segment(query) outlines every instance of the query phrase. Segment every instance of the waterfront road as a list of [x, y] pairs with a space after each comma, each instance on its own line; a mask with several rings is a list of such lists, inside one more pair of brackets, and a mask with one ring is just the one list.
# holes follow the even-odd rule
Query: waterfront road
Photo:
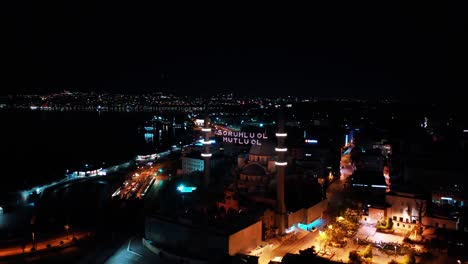
[[[60, 247], [65, 247], [73, 243], [72, 234], [68, 235], [59, 236], [43, 240], [36, 241], [36, 252], [48, 249], [47, 246], [48, 245], [55, 248]], [[33, 246], [32, 242], [25, 244], [23, 249], [23, 245], [18, 245], [4, 248], [0, 248], [0, 258], [23, 254], [30, 253]], [[78, 240], [86, 238], [90, 236], [90, 232], [79, 232], [74, 234], [74, 237]], [[59, 244], [62, 240], [63, 244]]]

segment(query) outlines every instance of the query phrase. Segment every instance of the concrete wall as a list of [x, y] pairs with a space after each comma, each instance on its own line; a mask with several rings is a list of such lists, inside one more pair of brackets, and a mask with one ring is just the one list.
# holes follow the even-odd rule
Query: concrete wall
[[290, 227], [296, 224], [300, 223], [307, 224], [321, 217], [323, 212], [327, 209], [328, 204], [328, 200], [325, 199], [313, 206], [312, 207], [300, 209], [295, 212], [292, 213], [287, 216], [287, 227]]
[[203, 229], [161, 219], [152, 217], [147, 217], [145, 227], [145, 238], [154, 242], [156, 246], [160, 246], [169, 251], [198, 256], [203, 257], [214, 255], [228, 254], [228, 237], [210, 232]]
[[369, 215], [368, 217], [376, 221], [383, 221], [387, 220], [385, 209], [375, 208], [369, 208]]
[[299, 209], [298, 211], [294, 212], [291, 213], [287, 215], [287, 224], [286, 222], [287, 227], [290, 227], [296, 224], [301, 223], [305, 223], [305, 214], [306, 210], [304, 209]]
[[397, 218], [392, 220], [397, 221], [404, 223], [409, 223], [418, 222], [419, 212], [418, 203], [424, 203], [422, 215], [426, 214], [425, 213], [426, 205], [426, 200], [418, 199], [414, 197], [409, 197], [394, 195], [386, 195], [386, 202], [392, 206], [387, 209], [387, 216], [392, 218], [396, 217]]
[[309, 223], [321, 217], [324, 211], [327, 209], [328, 205], [328, 201], [329, 200], [325, 199], [315, 205], [306, 209], [305, 216], [305, 223]]
[[422, 221], [423, 225], [427, 226], [431, 226], [435, 227], [444, 228], [444, 224], [446, 229], [455, 230], [457, 230], [457, 223], [456, 221], [447, 219], [432, 217], [425, 216]]
[[245, 252], [249, 251], [257, 247], [262, 241], [262, 223], [263, 222], [259, 221], [229, 236], [228, 240], [229, 246], [229, 255], [233, 256], [238, 253]]

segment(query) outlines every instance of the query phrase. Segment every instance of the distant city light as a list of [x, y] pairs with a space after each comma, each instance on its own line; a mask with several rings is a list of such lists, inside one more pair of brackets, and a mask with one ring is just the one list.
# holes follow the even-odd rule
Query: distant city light
[[448, 201], [454, 200], [452, 198], [448, 197], [441, 197], [442, 200], [450, 200]]
[[262, 127], [265, 125], [262, 123], [260, 123], [259, 126]]
[[310, 144], [314, 144], [318, 143], [318, 140], [312, 139], [305, 139], [305, 143]]
[[144, 136], [145, 140], [148, 141], [152, 141], [154, 137], [153, 133], [145, 133]]
[[214, 140], [205, 141], [204, 139], [199, 139], [201, 140], [197, 141], [205, 145], [215, 144], [217, 142]]
[[203, 126], [204, 124], [204, 119], [195, 119], [194, 123], [195, 123], [196, 126]]
[[468, 129], [466, 129], [462, 131], [465, 133], [468, 133]]

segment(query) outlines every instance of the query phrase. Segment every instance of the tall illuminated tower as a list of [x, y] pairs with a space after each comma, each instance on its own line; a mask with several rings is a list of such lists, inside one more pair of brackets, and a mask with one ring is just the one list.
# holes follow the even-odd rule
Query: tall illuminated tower
[[286, 211], [285, 200], [284, 196], [286, 167], [287, 166], [286, 157], [287, 148], [285, 146], [285, 139], [287, 135], [284, 128], [284, 122], [283, 111], [284, 110], [280, 109], [278, 119], [278, 130], [276, 134], [277, 140], [277, 146], [275, 150], [278, 154], [278, 160], [274, 163], [277, 167], [277, 203], [276, 214], [277, 226], [279, 231], [279, 235], [285, 234], [286, 222]]
[[204, 160], [204, 180], [203, 182], [205, 187], [209, 187], [208, 186], [210, 182], [210, 168], [211, 170], [210, 164], [210, 160], [212, 155], [210, 151], [210, 143], [211, 145], [210, 137], [211, 129], [209, 125], [209, 118], [208, 113], [206, 113], [204, 121], [204, 127], [202, 128], [202, 132], [204, 135], [204, 141], [203, 139], [204, 148], [203, 152], [201, 155]]

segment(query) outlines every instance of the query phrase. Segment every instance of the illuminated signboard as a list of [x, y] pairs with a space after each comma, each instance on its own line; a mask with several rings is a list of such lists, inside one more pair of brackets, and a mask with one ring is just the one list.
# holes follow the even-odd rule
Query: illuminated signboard
[[305, 139], [305, 143], [310, 144], [316, 144], [319, 142], [317, 140], [313, 139]]
[[266, 139], [268, 138], [265, 133], [245, 132], [237, 132], [221, 130], [216, 130], [214, 135], [221, 136], [222, 136], [223, 140], [223, 142], [228, 143], [232, 143], [242, 145], [261, 145], [261, 141], [262, 139]]
[[177, 190], [181, 192], [182, 193], [190, 193], [197, 189], [197, 187], [188, 187], [183, 185], [179, 185], [177, 188]]

